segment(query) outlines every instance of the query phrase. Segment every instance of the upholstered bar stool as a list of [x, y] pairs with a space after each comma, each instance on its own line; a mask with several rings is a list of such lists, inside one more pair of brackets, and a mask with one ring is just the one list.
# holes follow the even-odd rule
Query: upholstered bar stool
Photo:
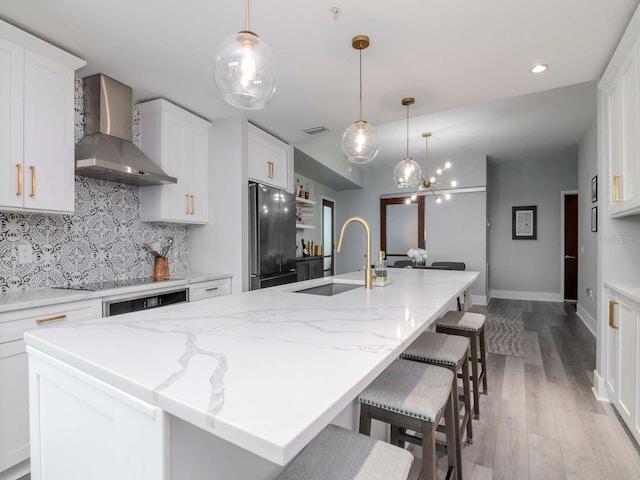
[[[435, 436], [437, 427], [441, 419], [445, 418], [447, 452], [449, 468], [447, 478], [462, 479], [462, 467], [458, 427], [454, 415], [452, 388], [454, 376], [450, 370], [436, 366], [406, 360], [398, 359], [386, 368], [360, 395], [360, 433], [370, 435], [371, 420], [374, 419], [391, 424], [391, 443], [402, 447], [406, 441], [422, 446], [423, 466], [423, 480], [432, 480], [436, 479], [436, 469]], [[421, 438], [407, 433], [407, 429], [421, 434]]]
[[[435, 322], [436, 328], [436, 332], [467, 337], [470, 341], [471, 359], [471, 380], [473, 385], [474, 407], [474, 418], [479, 418], [479, 387], [480, 381], [482, 381], [483, 393], [487, 394], [488, 389], [486, 371], [486, 350], [484, 326], [485, 318], [483, 314], [468, 312], [449, 311], [441, 318]], [[480, 359], [478, 355], [478, 341], [480, 345]], [[480, 374], [478, 363], [481, 363], [482, 369]]]
[[458, 384], [458, 374], [462, 376], [463, 387], [464, 415], [460, 416], [459, 401], [454, 402], [454, 416], [459, 419], [460, 438], [462, 438], [466, 429], [468, 442], [473, 443], [473, 437], [471, 415], [471, 399], [469, 383], [469, 340], [464, 337], [431, 332], [424, 332], [401, 354], [401, 358], [439, 366], [450, 369], [454, 375], [452, 387], [454, 398], [459, 399]]
[[414, 457], [406, 450], [333, 425], [328, 425], [297, 455], [276, 480], [406, 480]]

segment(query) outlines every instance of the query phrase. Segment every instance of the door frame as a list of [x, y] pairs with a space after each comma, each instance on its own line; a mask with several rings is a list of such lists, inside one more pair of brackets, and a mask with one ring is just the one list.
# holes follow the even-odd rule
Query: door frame
[[[336, 239], [335, 230], [335, 222], [337, 203], [334, 199], [323, 195], [320, 198], [320, 214], [321, 226], [320, 237], [322, 242], [324, 243], [324, 202], [325, 200], [333, 204], [332, 213], [332, 234], [331, 257], [331, 270], [330, 272], [331, 276], [335, 275], [335, 237]], [[326, 251], [323, 250], [323, 276], [324, 274], [324, 256], [326, 256]]]
[[[560, 192], [560, 210], [561, 214], [560, 223], [560, 285], [560, 293], [561, 301], [564, 302], [565, 298], [565, 287], [564, 283], [565, 265], [564, 253], [565, 231], [565, 197], [568, 195], [578, 195], [578, 248], [577, 255], [579, 264], [580, 247], [579, 243], [580, 235], [579, 223], [580, 213], [580, 198], [578, 190], [564, 190]], [[576, 281], [578, 296], [579, 298], [579, 287], [578, 283], [579, 277]]]

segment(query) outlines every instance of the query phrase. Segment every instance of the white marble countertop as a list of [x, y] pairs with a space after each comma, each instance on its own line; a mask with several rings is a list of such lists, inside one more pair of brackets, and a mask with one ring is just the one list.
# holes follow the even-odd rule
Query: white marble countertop
[[[477, 272], [398, 269], [389, 272], [392, 285], [370, 289], [358, 288], [329, 297], [293, 292], [332, 281], [325, 278], [101, 319], [71, 326], [28, 332], [24, 336], [27, 344], [163, 410], [279, 465], [284, 465], [357, 396], [422, 331], [445, 311], [450, 302], [479, 277]], [[363, 282], [363, 272], [334, 277], [336, 282]]]
[[635, 302], [640, 303], [640, 286], [636, 284], [626, 284], [612, 283], [605, 280], [604, 285], [614, 291], [627, 297]]
[[199, 282], [210, 281], [231, 277], [230, 273], [187, 273], [177, 275], [173, 278], [153, 283], [95, 291], [71, 290], [56, 288], [33, 289], [0, 293], [0, 313], [29, 308], [96, 298], [104, 298], [123, 294], [170, 288]]

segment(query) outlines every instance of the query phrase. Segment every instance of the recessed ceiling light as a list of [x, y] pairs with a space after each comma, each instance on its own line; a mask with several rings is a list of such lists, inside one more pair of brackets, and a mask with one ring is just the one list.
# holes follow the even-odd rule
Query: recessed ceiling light
[[535, 74], [540, 73], [541, 73], [547, 70], [548, 66], [547, 64], [538, 64], [536, 65], [530, 69], [530, 72]]

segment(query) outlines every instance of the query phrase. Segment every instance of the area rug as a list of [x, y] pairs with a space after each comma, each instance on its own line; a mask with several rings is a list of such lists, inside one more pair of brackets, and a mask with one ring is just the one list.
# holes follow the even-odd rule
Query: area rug
[[487, 313], [485, 323], [485, 334], [487, 351], [492, 353], [524, 358], [523, 342], [524, 334], [524, 325], [521, 315], [506, 315], [494, 313]]

